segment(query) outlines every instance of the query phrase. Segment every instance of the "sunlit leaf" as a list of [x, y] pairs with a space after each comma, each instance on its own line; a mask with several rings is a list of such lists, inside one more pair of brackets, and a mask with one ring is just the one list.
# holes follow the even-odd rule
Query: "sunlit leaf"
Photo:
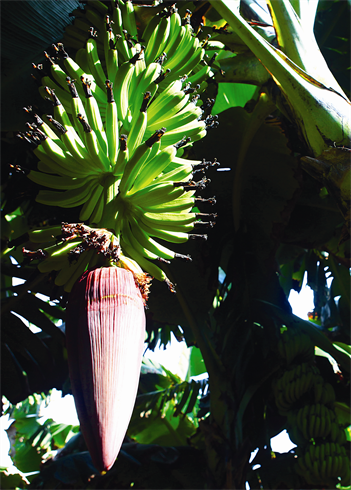
[[218, 89], [218, 94], [216, 98], [216, 102], [212, 110], [212, 115], [218, 114], [232, 107], [244, 107], [248, 101], [252, 99], [258, 87], [252, 85], [240, 83], [220, 83]]
[[206, 372], [206, 367], [200, 350], [198, 347], [192, 346], [194, 347], [190, 347], [191, 352], [189, 360], [189, 368], [188, 372], [187, 377], [191, 378], [189, 377], [197, 376]]

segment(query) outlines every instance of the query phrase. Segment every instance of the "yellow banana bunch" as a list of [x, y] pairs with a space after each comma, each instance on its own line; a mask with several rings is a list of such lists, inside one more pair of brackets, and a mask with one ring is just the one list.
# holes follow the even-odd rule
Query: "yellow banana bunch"
[[[20, 138], [30, 143], [39, 159], [38, 169], [29, 173], [30, 180], [46, 188], [39, 191], [37, 201], [43, 204], [67, 208], [81, 206], [79, 220], [97, 229], [112, 230], [115, 238], [111, 243], [116, 253], [112, 259], [118, 266], [122, 257], [128, 257], [156, 279], [167, 282], [166, 274], [155, 264], [179, 257], [190, 258], [176, 254], [158, 240], [179, 244], [199, 235], [189, 234], [204, 218], [206, 226], [213, 227], [212, 215], [190, 213], [195, 204], [195, 193], [206, 185], [207, 179], [198, 180], [194, 174], [209, 167], [211, 162], [189, 161], [181, 157], [184, 147], [205, 136], [207, 126], [214, 127], [218, 122], [208, 116], [204, 119], [197, 84], [194, 88], [187, 79], [189, 75], [200, 82], [210, 75], [204, 60], [204, 49], [189, 24], [190, 13], [182, 20], [174, 6], [164, 9], [152, 18], [143, 32], [139, 32], [132, 1], [121, 1], [108, 4], [97, 1], [88, 2], [84, 10], [69, 29], [66, 38], [78, 51], [74, 60], [62, 44], [55, 45], [53, 57], [46, 53], [46, 67], [34, 66], [42, 82], [41, 95], [52, 102], [52, 113], [40, 116], [34, 113], [35, 122], [27, 123], [27, 131], [17, 134]], [[44, 271], [54, 270], [59, 271], [55, 282], [69, 291], [81, 272], [97, 264], [96, 252], [80, 237], [65, 243], [54, 244], [45, 251], [47, 258], [38, 267]], [[78, 260], [72, 262], [73, 253]]]

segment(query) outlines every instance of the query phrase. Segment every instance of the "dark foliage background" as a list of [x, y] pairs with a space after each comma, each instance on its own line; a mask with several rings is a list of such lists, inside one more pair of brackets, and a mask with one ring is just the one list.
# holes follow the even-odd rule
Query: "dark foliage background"
[[[78, 221], [79, 210], [50, 208], [34, 202], [39, 187], [27, 180], [26, 173], [36, 167], [37, 159], [15, 136], [29, 117], [20, 108], [31, 104], [45, 111], [45, 102], [38, 96], [36, 82], [31, 79], [31, 63], [43, 62], [43, 51], [62, 38], [65, 26], [73, 21], [69, 15], [80, 3], [74, 0], [1, 2], [2, 120], [1, 170], [2, 212], [1, 244], [2, 248], [2, 339], [2, 393], [12, 405], [24, 402], [12, 415], [15, 419], [14, 429], [15, 464], [24, 472], [40, 466], [42, 455], [60, 447], [59, 455], [47, 460], [29, 488], [129, 488], [133, 482], [135, 488], [218, 488], [242, 488], [248, 479], [253, 489], [261, 481], [264, 488], [302, 488], [303, 483], [291, 469], [294, 453], [270, 455], [270, 439], [287, 427], [287, 419], [278, 412], [273, 400], [272, 383], [283, 368], [276, 349], [281, 326], [307, 331], [321, 348], [326, 337], [345, 346], [349, 344], [350, 306], [350, 242], [345, 234], [344, 219], [333, 196], [323, 194], [320, 183], [302, 170], [300, 158], [305, 153], [293, 123], [274, 111], [263, 124], [249, 145], [239, 186], [234, 180], [241, 145], [253, 121], [245, 103], [218, 106], [220, 127], [190, 149], [189, 158], [212, 160], [216, 157], [226, 171], [211, 170], [207, 176], [212, 180], [202, 197], [216, 196], [216, 206], [204, 205], [200, 211], [218, 213], [217, 221], [206, 242], [190, 242], [178, 251], [192, 255], [193, 262], [171, 264], [166, 272], [177, 287], [177, 295], [170, 294], [164, 284], [153, 283], [147, 318], [148, 343], [152, 349], [159, 340], [166, 346], [172, 332], [193, 349], [188, 372], [208, 371], [210, 378], [202, 382], [181, 379], [158, 365], [143, 366], [136, 407], [122, 450], [113, 469], [104, 477], [96, 474], [78, 429], [55, 426], [51, 420], [42, 428], [37, 422], [41, 400], [37, 396], [32, 404], [26, 400], [28, 396], [55, 388], [70, 393], [64, 331], [56, 326], [57, 320], [64, 320], [65, 293], [54, 285], [54, 275], [38, 273], [36, 267], [23, 258], [22, 247], [33, 248], [27, 233], [31, 228]], [[350, 35], [347, 1], [322, 1], [317, 18], [316, 36], [328, 64], [344, 90], [349, 95]], [[316, 356], [315, 362], [325, 380], [333, 385], [338, 401], [349, 404], [348, 361], [329, 347], [341, 366], [340, 376], [336, 375], [325, 357]], [[315, 306], [311, 316], [317, 330], [293, 316], [287, 299], [291, 289], [299, 291], [306, 271], [308, 285], [313, 289]], [[216, 83], [208, 84], [205, 97], [233, 96], [239, 94], [237, 84]], [[189, 8], [193, 11], [206, 2], [182, 2], [181, 9]], [[23, 319], [40, 328], [38, 334], [29, 330]], [[14, 477], [15, 484], [22, 488], [27, 485], [22, 477]], [[248, 463], [251, 452], [258, 447], [259, 451], [253, 462]], [[240, 226], [235, 230], [233, 214], [240, 216]], [[50, 296], [51, 303], [37, 297], [36, 292]], [[13, 278], [24, 279], [24, 283], [14, 287]], [[216, 20], [216, 14], [211, 10], [207, 13], [209, 20]], [[260, 472], [253, 470], [254, 463], [263, 465]], [[195, 370], [199, 359], [206, 367]], [[327, 286], [327, 277], [334, 277], [331, 286]], [[12, 488], [10, 480], [4, 480], [6, 488]], [[65, 444], [73, 429], [75, 436]], [[223, 272], [219, 281], [219, 266]]]

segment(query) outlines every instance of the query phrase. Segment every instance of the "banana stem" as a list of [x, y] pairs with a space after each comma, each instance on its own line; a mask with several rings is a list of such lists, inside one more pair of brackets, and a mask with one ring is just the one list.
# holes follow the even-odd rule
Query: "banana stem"
[[120, 229], [117, 225], [117, 217], [120, 213], [120, 202], [117, 198], [119, 186], [121, 179], [117, 179], [109, 185], [105, 187], [105, 205], [103, 214], [102, 218], [99, 223], [99, 226], [113, 231], [119, 240]]
[[266, 69], [252, 53], [248, 52], [244, 54], [239, 54], [235, 56], [221, 60], [219, 62], [221, 68], [225, 73], [224, 77], [219, 71], [215, 76], [216, 82], [219, 83], [226, 83], [230, 82], [235, 83], [243, 83], [261, 86], [266, 83], [271, 79], [270, 75]]
[[248, 125], [245, 129], [243, 141], [242, 140], [236, 164], [233, 188], [233, 215], [235, 230], [238, 230], [240, 223], [241, 199], [241, 193], [243, 178], [243, 168], [246, 154], [255, 135], [267, 116], [277, 108], [275, 106], [270, 100], [266, 93], [261, 93], [253, 112], [250, 116], [250, 119]]
[[350, 114], [351, 106], [349, 101], [333, 89], [329, 89], [302, 70], [280, 51], [272, 46], [251, 28], [242, 17], [233, 10], [229, 0], [210, 0], [215, 9], [227, 20], [233, 29], [243, 40], [249, 48], [261, 61], [280, 87], [292, 111], [295, 120], [312, 154], [317, 156], [334, 143], [340, 146], [349, 144], [351, 132]]
[[[178, 285], [177, 287], [177, 298], [191, 329], [202, 354], [208, 373], [212, 380], [217, 377], [219, 379], [225, 374], [225, 370], [218, 355], [217, 355], [203, 331], [201, 330], [192, 313]], [[172, 283], [176, 283], [167, 266], [164, 266], [163, 269]]]
[[291, 5], [300, 19], [302, 26], [307, 30], [313, 31], [319, 0], [290, 0]]
[[303, 24], [288, 0], [283, 0], [277, 1], [271, 0], [267, 0], [270, 9], [277, 35], [279, 47], [284, 52], [286, 56], [307, 73], [328, 87], [332, 88], [346, 98], [346, 96], [330, 71], [321, 52], [320, 51], [313, 33], [313, 28], [315, 17], [315, 12], [305, 12], [305, 20], [310, 13], [311, 29], [307, 29]]
[[117, 179], [119, 180], [115, 180], [109, 187], [108, 185], [106, 196], [106, 205], [111, 202], [114, 201], [118, 193], [119, 187], [119, 185], [121, 181], [121, 179]]

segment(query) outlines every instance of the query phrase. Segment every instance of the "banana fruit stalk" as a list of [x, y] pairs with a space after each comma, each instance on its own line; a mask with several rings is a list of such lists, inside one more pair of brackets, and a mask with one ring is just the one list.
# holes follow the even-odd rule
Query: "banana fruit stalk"
[[145, 317], [143, 297], [135, 283], [133, 272], [117, 267], [103, 267], [85, 272], [74, 286], [67, 305], [66, 340], [71, 385], [80, 422], [81, 430], [96, 468], [101, 472], [109, 470], [115, 461], [125, 435], [133, 409], [138, 386], [145, 334]]
[[334, 143], [338, 146], [350, 146], [351, 132], [351, 104], [334, 79], [321, 56], [315, 40], [311, 45], [310, 41], [313, 37], [311, 22], [307, 22], [305, 18], [303, 24], [291, 6], [288, 0], [270, 2], [275, 27], [278, 35], [278, 39], [283, 43], [281, 50], [277, 49], [260, 36], [241, 16], [230, 0], [211, 0], [212, 5], [229, 24], [266, 68], [280, 88], [285, 98], [300, 132], [306, 143], [312, 156], [317, 156]]

